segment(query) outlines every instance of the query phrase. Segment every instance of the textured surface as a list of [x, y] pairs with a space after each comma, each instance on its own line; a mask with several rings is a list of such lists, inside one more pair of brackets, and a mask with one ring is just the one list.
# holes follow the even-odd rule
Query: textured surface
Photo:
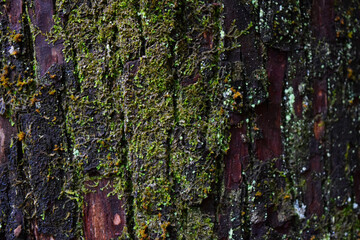
[[358, 1], [310, 0], [237, 1], [171, 0], [166, 1], [134, 0], [9, 0], [0, 2], [0, 68], [0, 239], [203, 239], [360, 239], [360, 97], [360, 5]]

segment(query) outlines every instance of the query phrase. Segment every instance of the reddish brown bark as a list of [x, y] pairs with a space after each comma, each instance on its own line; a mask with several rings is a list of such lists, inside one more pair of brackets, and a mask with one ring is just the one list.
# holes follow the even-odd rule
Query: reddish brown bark
[[[313, 103], [313, 107], [314, 125], [313, 129], [314, 133], [314, 138], [311, 144], [309, 170], [306, 177], [306, 184], [307, 186], [305, 196], [305, 202], [307, 206], [307, 215], [310, 216], [314, 214], [318, 216], [322, 215], [324, 211], [323, 209], [324, 205], [322, 197], [322, 187], [321, 178], [318, 177], [324, 170], [324, 152], [321, 148], [323, 144], [323, 138], [325, 134], [325, 124], [324, 120], [326, 116], [328, 107], [327, 98], [327, 79], [329, 76], [329, 69], [322, 77], [314, 79], [313, 88], [314, 88]], [[320, 0], [318, 1], [314, 1], [312, 7], [312, 24], [314, 36], [319, 40], [324, 39], [327, 41], [333, 41], [335, 38], [334, 24], [333, 1], [324, 1]], [[322, 64], [327, 64], [325, 63], [318, 63], [323, 56], [320, 55], [315, 58], [318, 67]]]
[[282, 90], [286, 67], [287, 62], [286, 53], [275, 49], [269, 49], [268, 54], [267, 73], [270, 84], [269, 89], [269, 96], [268, 100], [256, 107], [255, 111], [257, 116], [257, 126], [262, 133], [260, 138], [255, 141], [257, 157], [260, 161], [268, 160], [279, 157], [282, 151], [282, 146], [281, 131], [280, 127], [281, 123], [281, 112]]
[[52, 17], [54, 14], [54, 4], [53, 0], [34, 0], [34, 7], [31, 12], [32, 21], [35, 26], [43, 33], [41, 34], [37, 34], [35, 40], [35, 46], [36, 58], [39, 65], [40, 75], [44, 75], [51, 65], [55, 63], [60, 64], [64, 63], [64, 59], [62, 51], [63, 45], [59, 42], [52, 44], [47, 41], [45, 34], [49, 32], [53, 26], [54, 22]]
[[336, 38], [334, 24], [334, 0], [314, 0], [312, 4], [312, 23], [314, 36], [318, 39], [324, 38], [327, 41], [334, 41]]
[[107, 240], [112, 238], [116, 238], [121, 236], [124, 226], [126, 226], [126, 221], [124, 208], [123, 206], [124, 202], [118, 199], [118, 195], [110, 195], [113, 190], [111, 181], [107, 179], [102, 179], [97, 185], [96, 187], [90, 187], [96, 183], [91, 181], [86, 183], [90, 192], [86, 194], [84, 199], [85, 203], [83, 211], [84, 211], [84, 217], [85, 239], [90, 240]]
[[[162, 236], [173, 239], [190, 237], [188, 229], [209, 229], [209, 238], [230, 239], [312, 239], [327, 236], [335, 238], [360, 236], [358, 228], [359, 210], [354, 201], [360, 204], [359, 130], [358, 111], [359, 98], [358, 61], [360, 54], [359, 28], [353, 23], [359, 20], [360, 8], [358, 1], [315, 0], [311, 1], [256, 1], [255, 5], [248, 1], [224, 0], [223, 4], [206, 2], [196, 12], [183, 1], [175, 1], [174, 9], [153, 9], [155, 1], [147, 6], [133, 0], [123, 11], [130, 10], [130, 20], [118, 14], [124, 2], [100, 1], [98, 7], [91, 1], [63, 1], [65, 8], [56, 14], [54, 0], [11, 0], [1, 3], [1, 45], [5, 50], [1, 53], [3, 73], [10, 69], [3, 77], [0, 90], [11, 118], [19, 132], [25, 132], [25, 138], [18, 142], [15, 130], [4, 116], [0, 116], [0, 214], [0, 239], [22, 238], [51, 240], [79, 238], [78, 223], [81, 222], [85, 239], [112, 239], [126, 233], [126, 239]], [[178, 96], [179, 88], [186, 89], [213, 81], [221, 81], [220, 101], [204, 96], [204, 111], [213, 111], [213, 103], [221, 108], [222, 116], [230, 110], [229, 129], [231, 137], [227, 153], [219, 152], [214, 162], [216, 178], [224, 181], [212, 181], [206, 187], [202, 201], [178, 201], [178, 197], [181, 175], [189, 175], [187, 189], [197, 185], [198, 165], [176, 172], [172, 172], [172, 161], [187, 159], [170, 159], [165, 174], [170, 186], [171, 198], [158, 216], [160, 224], [166, 218], [165, 225], [138, 221], [156, 214], [140, 202], [139, 193], [143, 188], [140, 174], [154, 174], [143, 169], [142, 157], [134, 162], [133, 147], [140, 153], [152, 150], [133, 143], [131, 128], [158, 121], [163, 116], [149, 116], [150, 121], [134, 121], [133, 114], [143, 114], [136, 108], [148, 109], [148, 95], [134, 96], [132, 90], [151, 88], [136, 79], [144, 77], [137, 71], [145, 66], [147, 58], [156, 57], [156, 51], [147, 51], [157, 39], [150, 41], [145, 31], [148, 19], [159, 23], [160, 16], [180, 22], [166, 27], [159, 24], [159, 34], [169, 38], [169, 51], [162, 64], [165, 69], [178, 69], [181, 60], [187, 62], [187, 66], [179, 72], [167, 71], [176, 84], [166, 87], [166, 96], [172, 96], [176, 113], [188, 99]], [[100, 28], [80, 37], [89, 50], [96, 49], [91, 56], [104, 71], [92, 71], [97, 83], [77, 78], [75, 69], [90, 68], [89, 64], [81, 65], [79, 59], [89, 60], [87, 55], [77, 55], [76, 43], [71, 47], [73, 38], [63, 39], [70, 42], [69, 51], [75, 62], [64, 62], [62, 41], [51, 44], [44, 35], [50, 32], [54, 25], [53, 14], [64, 20], [64, 37], [73, 26]], [[121, 162], [118, 176], [102, 175], [100, 162], [114, 162], [104, 156], [111, 158], [115, 155]], [[198, 146], [193, 148], [184, 141], [184, 151], [203, 151], [207, 155], [205, 131], [214, 125], [204, 125], [204, 132], [197, 135]], [[126, 178], [124, 198], [120, 199], [111, 193], [119, 176]], [[193, 59], [202, 59], [195, 63], [175, 56], [178, 49], [182, 49], [182, 40], [197, 47], [183, 47]], [[188, 122], [180, 132], [208, 120], [202, 117]], [[97, 145], [99, 137], [113, 142], [113, 148]], [[103, 14], [97, 21], [89, 21], [88, 13], [94, 12]], [[85, 182], [86, 192], [75, 184], [83, 184], [82, 174], [95, 180]], [[79, 204], [74, 197], [83, 194], [84, 205], [78, 209]], [[172, 143], [175, 130], [168, 127], [168, 141]], [[131, 51], [133, 41], [139, 41], [142, 49]], [[140, 29], [139, 38], [132, 35], [132, 28]], [[185, 16], [197, 16], [187, 26]], [[167, 144], [167, 140], [162, 142], [153, 136], [154, 143]], [[130, 179], [139, 180], [135, 189]], [[157, 84], [159, 79], [154, 78], [149, 84]], [[165, 150], [170, 155], [174, 149], [170, 147]], [[173, 118], [176, 126], [178, 120], [175, 112]], [[9, 49], [16, 49], [16, 54], [9, 53]], [[149, 134], [144, 127], [140, 134]], [[87, 138], [86, 145], [82, 140], [83, 135]], [[292, 110], [288, 101], [294, 101]], [[77, 17], [86, 20], [84, 25]], [[232, 91], [236, 96], [228, 95]]]
[[231, 135], [231, 139], [228, 152], [225, 158], [225, 184], [226, 188], [230, 190], [230, 189], [234, 190], [239, 188], [242, 181], [242, 170], [246, 167], [248, 160], [249, 156], [248, 147], [248, 139], [246, 131], [246, 127], [245, 118], [238, 114], [233, 113], [230, 118], [231, 129], [230, 130]]
[[9, 121], [9, 120], [2, 116], [0, 116], [0, 165], [8, 162], [9, 149], [11, 138], [15, 136], [16, 131], [15, 127], [12, 127]]

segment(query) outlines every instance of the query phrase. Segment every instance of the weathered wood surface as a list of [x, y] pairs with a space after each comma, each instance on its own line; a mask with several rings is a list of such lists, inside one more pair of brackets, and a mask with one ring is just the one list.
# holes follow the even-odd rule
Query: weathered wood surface
[[7, 0], [0, 3], [1, 56], [0, 105], [0, 239], [220, 239], [356, 239], [360, 238], [360, 26], [360, 1], [313, 0], [299, 1], [225, 1], [175, 0], [166, 1], [104, 0], [89, 1], [49, 0]]

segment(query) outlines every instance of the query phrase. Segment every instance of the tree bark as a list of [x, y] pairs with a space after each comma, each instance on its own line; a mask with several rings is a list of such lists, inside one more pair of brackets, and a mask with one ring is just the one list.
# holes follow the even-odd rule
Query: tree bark
[[0, 3], [1, 56], [0, 103], [0, 239], [42, 239], [47, 240], [80, 239], [93, 240], [126, 239], [360, 239], [360, 5], [359, 1], [312, 0], [300, 1], [237, 1], [171, 0], [167, 1], [103, 0], [92, 1], [46, 0], [7, 0]]

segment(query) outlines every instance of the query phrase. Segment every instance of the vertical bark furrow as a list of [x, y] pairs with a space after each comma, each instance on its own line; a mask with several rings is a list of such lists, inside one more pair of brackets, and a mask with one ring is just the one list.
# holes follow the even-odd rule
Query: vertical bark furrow
[[[70, 4], [65, 1], [57, 2], [58, 10], [58, 16], [66, 22], [58, 22], [58, 27], [60, 27], [65, 47], [66, 57], [74, 63], [75, 75], [69, 79], [66, 98], [68, 106], [67, 121], [68, 130], [71, 134], [72, 142], [71, 150], [74, 158], [73, 162], [68, 165], [74, 172], [69, 181], [75, 181], [76, 185], [75, 191], [71, 188], [65, 190], [69, 195], [77, 200], [79, 206], [84, 211], [83, 220], [86, 239], [106, 239], [119, 237], [132, 238], [132, 227], [127, 225], [134, 222], [125, 216], [125, 211], [131, 213], [131, 191], [131, 184], [126, 183], [129, 179], [127, 155], [124, 123], [123, 92], [122, 83], [119, 81], [123, 67], [127, 61], [138, 58], [141, 46], [140, 41], [136, 12], [136, 4], [132, 1], [99, 1], [96, 6], [96, 11], [91, 11], [91, 2], [78, 2], [69, 9], [60, 7]], [[132, 27], [138, 31], [131, 31], [132, 38], [129, 31]], [[105, 187], [96, 187], [105, 183]], [[84, 199], [84, 205], [80, 202]], [[86, 194], [87, 190], [92, 192]], [[131, 36], [132, 41], [128, 41]]]
[[264, 161], [280, 157], [282, 150], [282, 143], [280, 127], [281, 123], [281, 110], [282, 88], [285, 74], [287, 58], [285, 53], [271, 48], [268, 53], [268, 59], [267, 70], [269, 85], [269, 96], [268, 101], [265, 102], [256, 107], [255, 111], [257, 115], [257, 125], [261, 133], [261, 137], [255, 141], [255, 150], [259, 160]]
[[191, 239], [214, 239], [214, 228], [216, 220], [215, 214], [218, 189], [215, 185], [221, 172], [217, 169], [222, 159], [222, 154], [227, 143], [227, 139], [224, 135], [227, 122], [224, 116], [228, 113], [223, 102], [224, 98], [223, 94], [226, 90], [224, 82], [225, 75], [221, 76], [219, 64], [222, 47], [222, 41], [219, 37], [220, 25], [219, 17], [222, 10], [220, 4], [206, 1], [181, 1], [179, 17], [178, 28], [175, 32], [176, 36], [174, 50], [174, 65], [177, 79], [175, 79], [176, 113], [175, 125], [171, 147], [171, 171], [174, 183], [174, 192], [178, 198], [174, 199], [178, 223], [176, 227], [178, 238]]
[[[359, 83], [354, 78], [353, 71], [359, 67], [354, 65], [354, 61], [360, 61], [356, 53], [359, 47], [358, 40], [359, 35], [352, 35], [360, 30], [358, 25], [351, 26], [350, 22], [356, 22], [359, 18], [359, 11], [360, 4], [356, 1], [342, 2], [334, 3], [334, 18], [332, 23], [334, 26], [334, 35], [336, 35], [336, 44], [332, 44], [334, 49], [331, 58], [338, 61], [331, 62], [334, 73], [328, 79], [329, 104], [328, 111], [329, 123], [325, 133], [328, 135], [328, 147], [326, 151], [329, 159], [329, 163], [327, 167], [331, 182], [330, 192], [328, 197], [329, 201], [329, 215], [333, 216], [332, 221], [329, 223], [333, 232], [333, 236], [337, 238], [342, 238], [359, 234], [359, 212], [353, 187], [355, 183], [353, 176], [356, 178], [356, 170], [359, 164], [359, 158], [357, 155], [357, 147], [359, 143], [359, 120], [355, 109], [358, 108], [356, 100], [359, 96]], [[342, 78], [342, 82], [337, 80]]]
[[[250, 139], [248, 130], [249, 126], [249, 117], [250, 113], [244, 103], [248, 104], [249, 99], [248, 95], [256, 95], [254, 102], [261, 100], [263, 96], [260, 89], [262, 88], [261, 83], [253, 81], [248, 86], [247, 82], [261, 64], [260, 50], [256, 48], [254, 41], [255, 31], [251, 28], [252, 22], [252, 6], [245, 6], [236, 1], [224, 1], [224, 20], [223, 31], [228, 35], [223, 39], [223, 43], [226, 50], [223, 54], [222, 59], [223, 70], [225, 77], [225, 81], [231, 89], [231, 92], [234, 102], [231, 107], [232, 111], [229, 116], [230, 134], [231, 138], [229, 144], [229, 148], [226, 153], [224, 160], [225, 166], [223, 171], [225, 188], [222, 193], [219, 211], [218, 235], [220, 239], [245, 239], [249, 238], [249, 216], [247, 200], [248, 189], [246, 187], [248, 179], [243, 175], [247, 169], [250, 157], [250, 153], [249, 149]], [[231, 36], [234, 30], [240, 32], [249, 30], [250, 27], [250, 31], [244, 34]], [[242, 44], [234, 48], [234, 43]], [[250, 89], [255, 89], [250, 93]]]
[[64, 169], [62, 169], [63, 162], [68, 159], [68, 155], [64, 149], [67, 145], [65, 121], [65, 115], [61, 96], [64, 92], [65, 79], [63, 69], [63, 61], [62, 44], [52, 44], [47, 41], [45, 35], [49, 33], [54, 24], [53, 18], [54, 10], [54, 1], [34, 1], [33, 6], [28, 5], [26, 6], [30, 15], [30, 25], [32, 30], [31, 34], [36, 35], [33, 45], [35, 60], [34, 64], [36, 69], [37, 77], [36, 89], [31, 97], [30, 104], [25, 113], [19, 114], [19, 123], [23, 132], [25, 133], [25, 142], [28, 147], [24, 149], [25, 157], [29, 166], [26, 172], [30, 186], [33, 192], [29, 197], [34, 203], [25, 209], [34, 213], [30, 215], [32, 227], [32, 233], [36, 239], [49, 239], [53, 238], [58, 239], [70, 239], [74, 238], [76, 203], [63, 195], [61, 195], [64, 182]]
[[169, 133], [173, 127], [174, 121], [173, 102], [172, 98], [173, 80], [172, 72], [169, 64], [171, 56], [171, 32], [174, 26], [174, 11], [175, 3], [171, 1], [163, 4], [152, 1], [140, 1], [141, 38], [145, 39], [144, 54], [135, 65], [130, 63], [128, 67], [130, 73], [136, 68], [134, 76], [128, 79], [125, 86], [127, 91], [125, 96], [126, 106], [127, 133], [129, 134], [128, 151], [129, 166], [132, 174], [134, 205], [134, 214], [136, 237], [144, 239], [166, 238], [171, 222], [170, 208], [171, 202], [170, 190], [171, 186], [168, 169], [169, 149]]

